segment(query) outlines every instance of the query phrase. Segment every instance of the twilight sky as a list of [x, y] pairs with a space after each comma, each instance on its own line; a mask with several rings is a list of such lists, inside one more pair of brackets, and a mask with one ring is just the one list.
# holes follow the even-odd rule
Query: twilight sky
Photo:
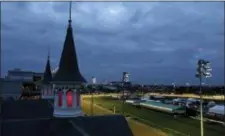
[[[72, 17], [72, 23], [80, 70], [87, 80], [96, 75], [98, 83], [104, 80], [121, 80], [122, 72], [126, 71], [130, 73], [130, 79], [135, 82], [140, 83], [160, 83], [170, 84], [174, 82], [181, 84], [188, 82], [193, 83], [198, 83], [198, 80], [194, 77], [196, 69], [196, 63], [198, 58], [202, 58], [211, 61], [213, 70], [213, 77], [204, 82], [208, 84], [224, 84], [224, 2], [121, 2], [73, 2]], [[51, 65], [53, 69], [58, 65], [65, 36], [68, 23], [68, 2], [2, 2], [1, 11], [2, 70], [5, 75], [9, 69], [18, 68], [40, 72], [44, 71], [49, 45], [51, 49]]]

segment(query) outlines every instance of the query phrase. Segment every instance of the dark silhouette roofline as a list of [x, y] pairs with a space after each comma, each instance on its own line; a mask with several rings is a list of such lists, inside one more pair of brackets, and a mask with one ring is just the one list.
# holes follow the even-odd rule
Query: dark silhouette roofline
[[48, 52], [48, 56], [46, 65], [44, 75], [42, 82], [44, 84], [49, 84], [52, 80], [52, 76], [50, 62], [50, 56]]

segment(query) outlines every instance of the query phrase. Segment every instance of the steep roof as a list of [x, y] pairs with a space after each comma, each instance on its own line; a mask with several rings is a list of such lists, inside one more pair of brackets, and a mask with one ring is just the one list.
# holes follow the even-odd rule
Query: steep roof
[[48, 100], [18, 100], [16, 101], [3, 101], [2, 104], [2, 114], [1, 112], [2, 118], [3, 120], [14, 119], [25, 119], [42, 118], [48, 118], [52, 117], [53, 109], [50, 104]]
[[52, 80], [52, 76], [50, 64], [49, 54], [48, 57], [45, 69], [44, 76], [42, 82], [44, 84], [49, 84]]
[[63, 48], [60, 60], [59, 67], [58, 71], [56, 72], [54, 78], [53, 76], [53, 81], [56, 82], [71, 82], [86, 83], [86, 81], [81, 74], [79, 70], [79, 68], [77, 58], [76, 50], [74, 44], [73, 33], [72, 31], [71, 20], [69, 20], [69, 24], [67, 30], [66, 36]]
[[2, 125], [0, 128], [2, 132], [2, 136], [14, 136], [19, 135], [28, 136], [32, 135], [37, 136], [62, 136], [60, 135], [69, 136], [127, 136], [133, 136], [133, 135], [124, 116], [120, 115], [97, 116], [69, 118], [54, 118], [52, 115], [53, 109], [47, 100], [19, 100], [17, 101], [8, 101], [3, 103], [2, 111], [3, 111], [0, 115], [1, 121], [0, 125]]
[[73, 124], [80, 127], [84, 132], [90, 136], [133, 136], [133, 134], [124, 116], [120, 115], [102, 115], [100, 116], [88, 116], [73, 118], [69, 119], [73, 122]]

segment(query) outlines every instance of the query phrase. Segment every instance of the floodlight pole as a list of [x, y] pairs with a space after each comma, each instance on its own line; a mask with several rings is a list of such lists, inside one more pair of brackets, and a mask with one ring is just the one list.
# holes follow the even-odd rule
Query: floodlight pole
[[203, 109], [203, 105], [202, 90], [202, 78], [204, 77], [208, 78], [206, 77], [211, 77], [211, 73], [209, 72], [213, 69], [209, 68], [211, 67], [207, 65], [211, 64], [209, 63], [211, 62], [201, 59], [199, 61], [198, 59], [198, 64], [196, 77], [199, 78], [200, 84], [199, 92], [200, 94], [200, 122], [201, 136], [204, 136], [204, 128], [203, 124], [204, 126]]
[[[224, 95], [224, 115], [225, 113], [225, 88], [223, 89]], [[224, 127], [225, 125], [225, 114], [224, 116]]]
[[122, 115], [124, 115], [124, 109], [125, 99], [125, 95], [124, 97], [125, 93], [124, 95], [124, 90], [125, 76], [126, 72], [123, 72], [122, 83], [122, 87], [121, 85], [122, 91]]
[[200, 89], [199, 87], [200, 91], [199, 89], [200, 93], [200, 122], [201, 132], [201, 136], [204, 136], [204, 132], [203, 119], [203, 112], [202, 99], [202, 75], [200, 72], [199, 82], [200, 80]]
[[93, 95], [94, 89], [92, 84], [92, 86], [91, 89], [92, 87], [91, 92], [91, 114], [93, 117], [93, 109], [94, 99]]
[[202, 59], [198, 60], [198, 65], [196, 78], [197, 76], [199, 79], [199, 88], [200, 102], [200, 132], [201, 136], [204, 136], [204, 132], [203, 119], [203, 113], [202, 98], [202, 79], [203, 73], [202, 69], [204, 64], [203, 63], [204, 60], [200, 60]]
[[91, 113], [92, 117], [94, 113], [94, 93], [96, 81], [94, 80], [96, 80], [95, 77], [92, 77], [92, 81], [91, 90]]
[[124, 96], [125, 98], [124, 94], [125, 96], [124, 91], [124, 81], [122, 81], [122, 113], [124, 116], [124, 109], [125, 99]]

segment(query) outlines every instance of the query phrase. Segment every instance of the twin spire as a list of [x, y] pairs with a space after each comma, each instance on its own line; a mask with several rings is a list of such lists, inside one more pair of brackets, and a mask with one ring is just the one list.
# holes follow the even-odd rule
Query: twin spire
[[47, 61], [45, 69], [44, 76], [42, 82], [44, 84], [49, 84], [52, 80], [52, 76], [50, 64], [50, 49], [49, 47], [48, 52]]
[[71, 15], [72, 3], [70, 0], [69, 7], [69, 24], [67, 30], [66, 37], [64, 43], [63, 49], [62, 51], [58, 70], [53, 78], [53, 82], [58, 82], [60, 83], [64, 82], [71, 83], [86, 83], [86, 81], [80, 73], [78, 64], [76, 51], [74, 43], [72, 26], [71, 21], [72, 23]]
[[67, 30], [66, 37], [64, 43], [63, 49], [61, 55], [60, 61], [59, 63], [59, 67], [53, 78], [52, 76], [50, 64], [50, 47], [48, 50], [48, 57], [46, 65], [45, 70], [44, 76], [43, 83], [46, 84], [50, 83], [51, 81], [56, 82], [60, 82], [79, 83], [86, 83], [86, 81], [81, 74], [79, 70], [77, 59], [76, 50], [74, 44], [73, 34], [72, 30], [72, 26], [71, 21], [72, 23], [71, 15], [72, 3], [70, 0], [69, 7], [69, 21], [68, 19], [69, 24]]

